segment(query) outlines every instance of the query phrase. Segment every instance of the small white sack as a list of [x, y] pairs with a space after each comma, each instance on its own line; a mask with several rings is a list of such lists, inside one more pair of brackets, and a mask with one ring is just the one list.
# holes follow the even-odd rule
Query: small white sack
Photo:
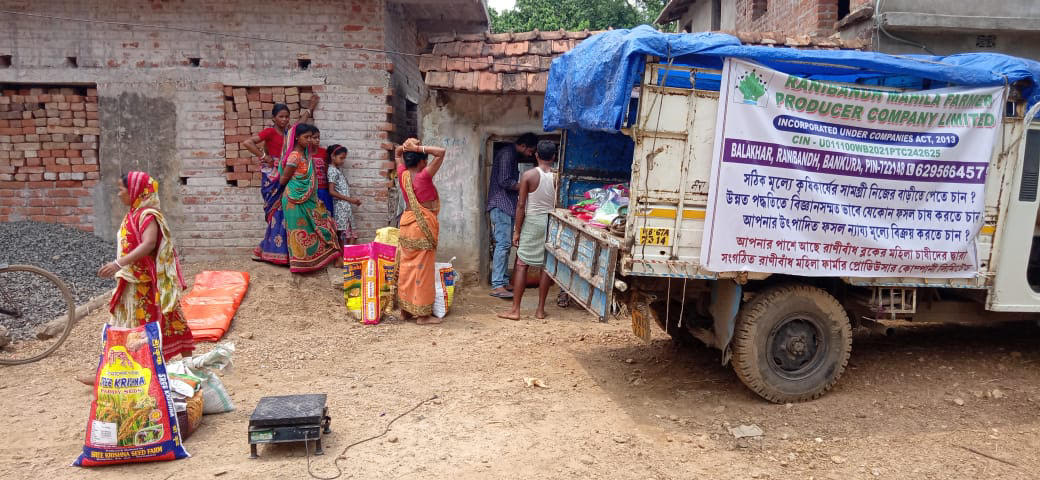
[[438, 318], [444, 318], [450, 309], [453, 300], [455, 284], [457, 274], [453, 267], [452, 262], [456, 259], [453, 256], [450, 261], [445, 263], [435, 263], [435, 296], [433, 306], [433, 315]]
[[230, 371], [232, 364], [231, 358], [234, 351], [234, 344], [229, 342], [216, 345], [213, 350], [197, 357], [193, 357], [169, 363], [166, 368], [170, 372], [196, 376], [202, 379], [203, 409], [203, 414], [210, 414], [228, 412], [234, 410], [233, 403], [222, 382], [214, 370], [223, 370]]

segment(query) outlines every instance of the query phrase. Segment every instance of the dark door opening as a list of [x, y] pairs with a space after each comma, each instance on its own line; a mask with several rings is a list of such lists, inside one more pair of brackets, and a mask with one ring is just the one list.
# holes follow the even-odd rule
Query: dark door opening
[[[519, 136], [492, 136], [487, 141], [486, 153], [482, 168], [482, 180], [484, 188], [484, 206], [486, 210], [486, 201], [489, 189], [490, 176], [495, 156], [504, 148], [513, 148], [513, 144]], [[491, 282], [491, 264], [495, 246], [492, 226], [489, 214], [485, 211], [487, 249], [482, 253], [480, 278], [489, 286]], [[526, 161], [518, 161], [518, 176], [535, 166], [535, 161], [532, 157]], [[561, 134], [544, 134], [538, 136], [540, 140], [549, 140], [554, 142], [559, 146], [561, 142]], [[509, 258], [507, 263], [508, 273], [511, 279], [515, 256], [515, 249], [511, 249]], [[527, 277], [530, 277], [540, 275], [540, 269], [531, 268]], [[558, 158], [563, 153], [559, 152]]]

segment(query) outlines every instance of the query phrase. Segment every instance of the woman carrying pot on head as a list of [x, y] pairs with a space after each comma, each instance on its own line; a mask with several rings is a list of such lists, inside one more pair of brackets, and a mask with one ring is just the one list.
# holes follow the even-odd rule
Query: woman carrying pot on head
[[[281, 206], [283, 187], [279, 181], [279, 171], [282, 167], [287, 154], [284, 148], [288, 142], [284, 141], [291, 124], [289, 107], [280, 103], [273, 106], [272, 113], [273, 126], [267, 128], [242, 143], [244, 147], [260, 159], [261, 171], [261, 191], [264, 201], [265, 218], [267, 225], [264, 238], [254, 250], [253, 260], [266, 262], [278, 265], [289, 265], [286, 233]], [[310, 118], [310, 111], [317, 107], [318, 96], [311, 96], [310, 110], [301, 111], [300, 122], [305, 124]], [[257, 146], [263, 142], [263, 151]]]

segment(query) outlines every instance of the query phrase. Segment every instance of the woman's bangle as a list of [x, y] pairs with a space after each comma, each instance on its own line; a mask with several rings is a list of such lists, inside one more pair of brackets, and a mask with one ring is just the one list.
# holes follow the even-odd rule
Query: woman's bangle
[[422, 153], [425, 154], [426, 154], [426, 151], [425, 146], [422, 146], [421, 149], [422, 149]]
[[125, 267], [121, 264], [120, 263], [118, 258], [114, 260], [114, 262], [120, 269]]

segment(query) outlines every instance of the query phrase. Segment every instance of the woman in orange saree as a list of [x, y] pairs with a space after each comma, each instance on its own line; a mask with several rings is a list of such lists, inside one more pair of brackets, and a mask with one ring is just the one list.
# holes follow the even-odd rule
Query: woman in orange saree
[[[433, 183], [433, 177], [439, 169], [444, 159], [445, 149], [439, 147], [423, 146], [413, 137], [395, 149], [395, 158], [401, 190], [405, 197], [407, 208], [400, 218], [397, 278], [397, 301], [406, 319], [413, 316], [419, 325], [441, 323], [442, 319], [431, 317], [434, 298], [436, 276], [435, 257], [439, 234], [438, 214], [440, 206], [438, 193]], [[434, 157], [428, 161], [429, 155]]]

